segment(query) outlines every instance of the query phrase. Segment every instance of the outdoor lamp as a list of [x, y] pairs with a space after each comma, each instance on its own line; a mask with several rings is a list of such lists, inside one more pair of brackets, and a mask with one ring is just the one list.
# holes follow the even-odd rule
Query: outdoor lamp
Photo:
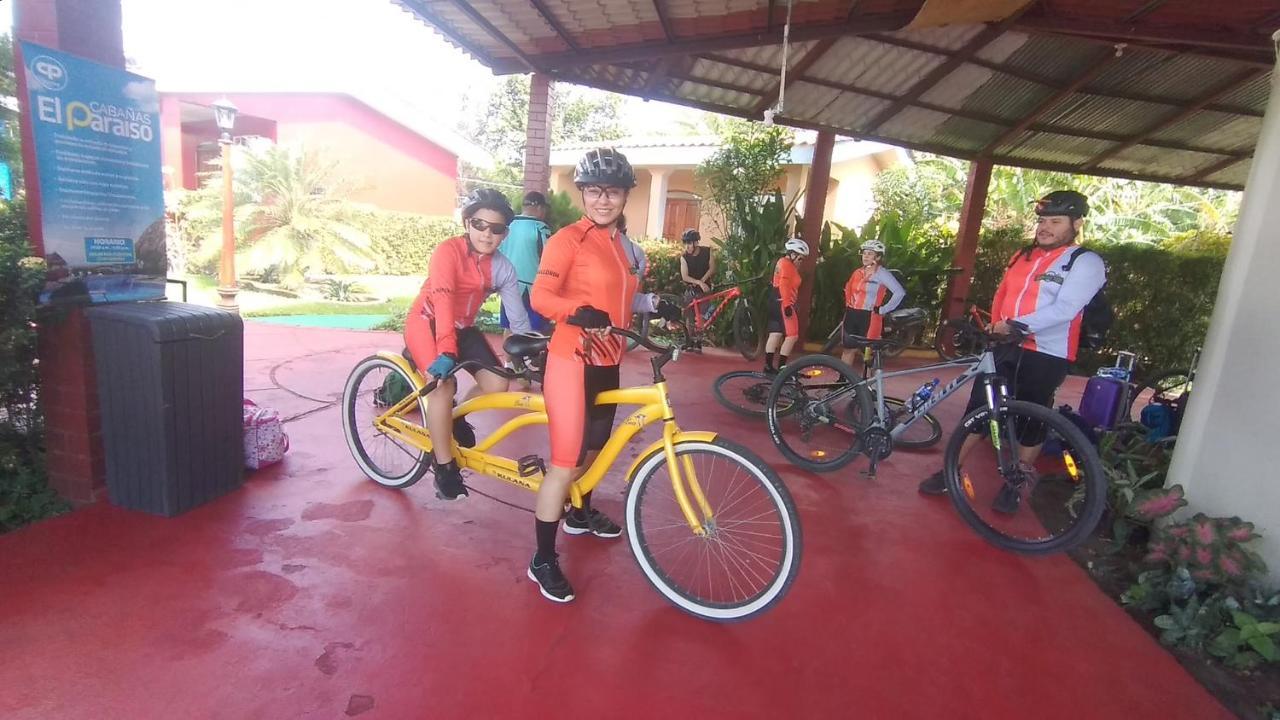
[[214, 111], [216, 125], [222, 131], [223, 139], [230, 140], [230, 133], [234, 127], [237, 114], [239, 109], [224, 96], [224, 97], [213, 103], [212, 107]]

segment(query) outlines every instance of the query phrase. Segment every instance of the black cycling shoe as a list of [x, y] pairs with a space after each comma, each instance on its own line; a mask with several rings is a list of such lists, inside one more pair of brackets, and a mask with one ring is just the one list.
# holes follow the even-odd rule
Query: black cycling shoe
[[476, 443], [476, 436], [474, 428], [464, 416], [453, 419], [453, 427], [452, 431], [454, 439], [460, 447], [471, 448], [475, 447]]
[[927, 478], [918, 485], [918, 492], [922, 494], [931, 495], [945, 495], [948, 491], [943, 471], [939, 470]]
[[433, 464], [434, 474], [433, 480], [436, 490], [437, 498], [451, 501], [460, 499], [469, 495], [468, 491], [463, 482], [461, 474], [456, 461], [451, 461], [445, 465]]
[[593, 534], [603, 538], [616, 538], [622, 534], [622, 528], [601, 512], [593, 508], [585, 513], [575, 507], [564, 518], [562, 525], [564, 532], [571, 535]]
[[548, 562], [539, 563], [536, 553], [528, 568], [527, 576], [537, 584], [543, 596], [555, 602], [564, 603], [572, 601], [575, 597], [572, 587], [560, 568], [558, 562], [558, 555], [553, 556]]

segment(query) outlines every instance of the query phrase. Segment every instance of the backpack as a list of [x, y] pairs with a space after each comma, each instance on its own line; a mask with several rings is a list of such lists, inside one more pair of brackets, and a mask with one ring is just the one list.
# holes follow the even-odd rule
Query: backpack
[[[1079, 344], [1081, 349], [1098, 349], [1103, 347], [1108, 333], [1114, 322], [1114, 312], [1105, 294], [1105, 283], [1083, 308]], [[1063, 270], [1069, 274], [1078, 257], [1090, 251], [1082, 247], [1075, 247]], [[1031, 245], [1019, 252], [1009, 264], [1010, 269], [1019, 259], [1029, 257], [1035, 246]]]

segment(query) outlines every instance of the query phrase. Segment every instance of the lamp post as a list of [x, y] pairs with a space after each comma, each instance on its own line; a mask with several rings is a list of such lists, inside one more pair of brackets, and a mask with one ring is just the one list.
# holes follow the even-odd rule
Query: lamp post
[[235, 253], [233, 180], [231, 161], [232, 132], [238, 110], [234, 104], [224, 97], [212, 104], [216, 124], [221, 132], [220, 138], [223, 182], [222, 245], [218, 292], [220, 296], [219, 307], [225, 310], [238, 313], [239, 309], [237, 301], [238, 288], [234, 260]]

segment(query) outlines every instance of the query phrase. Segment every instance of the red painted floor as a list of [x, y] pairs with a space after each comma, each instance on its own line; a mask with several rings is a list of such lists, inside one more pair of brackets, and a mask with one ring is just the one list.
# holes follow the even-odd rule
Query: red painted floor
[[[544, 601], [524, 575], [532, 540], [532, 515], [480, 496], [448, 506], [436, 500], [428, 481], [403, 492], [383, 489], [360, 477], [345, 447], [334, 402], [352, 362], [396, 338], [374, 333], [319, 331], [249, 323], [247, 383], [251, 396], [288, 414], [293, 450], [284, 465], [252, 476], [242, 490], [180, 518], [163, 520], [101, 504], [0, 538], [0, 718], [32, 718], [428, 718], [567, 717], [650, 718], [665, 714], [712, 718], [1211, 718], [1230, 715], [1068, 560], [1015, 557], [985, 544], [958, 520], [947, 501], [917, 496], [915, 482], [940, 463], [940, 451], [895, 454], [872, 482], [849, 470], [820, 477], [786, 466], [760, 427], [719, 409], [708, 390], [716, 374], [746, 364], [725, 356], [686, 357], [670, 373], [683, 427], [715, 430], [752, 447], [778, 468], [801, 510], [805, 545], [800, 575], [789, 596], [774, 611], [747, 623], [723, 626], [695, 620], [670, 607], [644, 580], [623, 542], [562, 537], [561, 552], [580, 599], [564, 607]], [[613, 475], [597, 493], [597, 506], [620, 515], [622, 482]], [[527, 508], [533, 498], [481, 477], [473, 485]], [[951, 399], [938, 414], [949, 429], [963, 403]], [[623, 378], [640, 382], [647, 363], [631, 360]]]

